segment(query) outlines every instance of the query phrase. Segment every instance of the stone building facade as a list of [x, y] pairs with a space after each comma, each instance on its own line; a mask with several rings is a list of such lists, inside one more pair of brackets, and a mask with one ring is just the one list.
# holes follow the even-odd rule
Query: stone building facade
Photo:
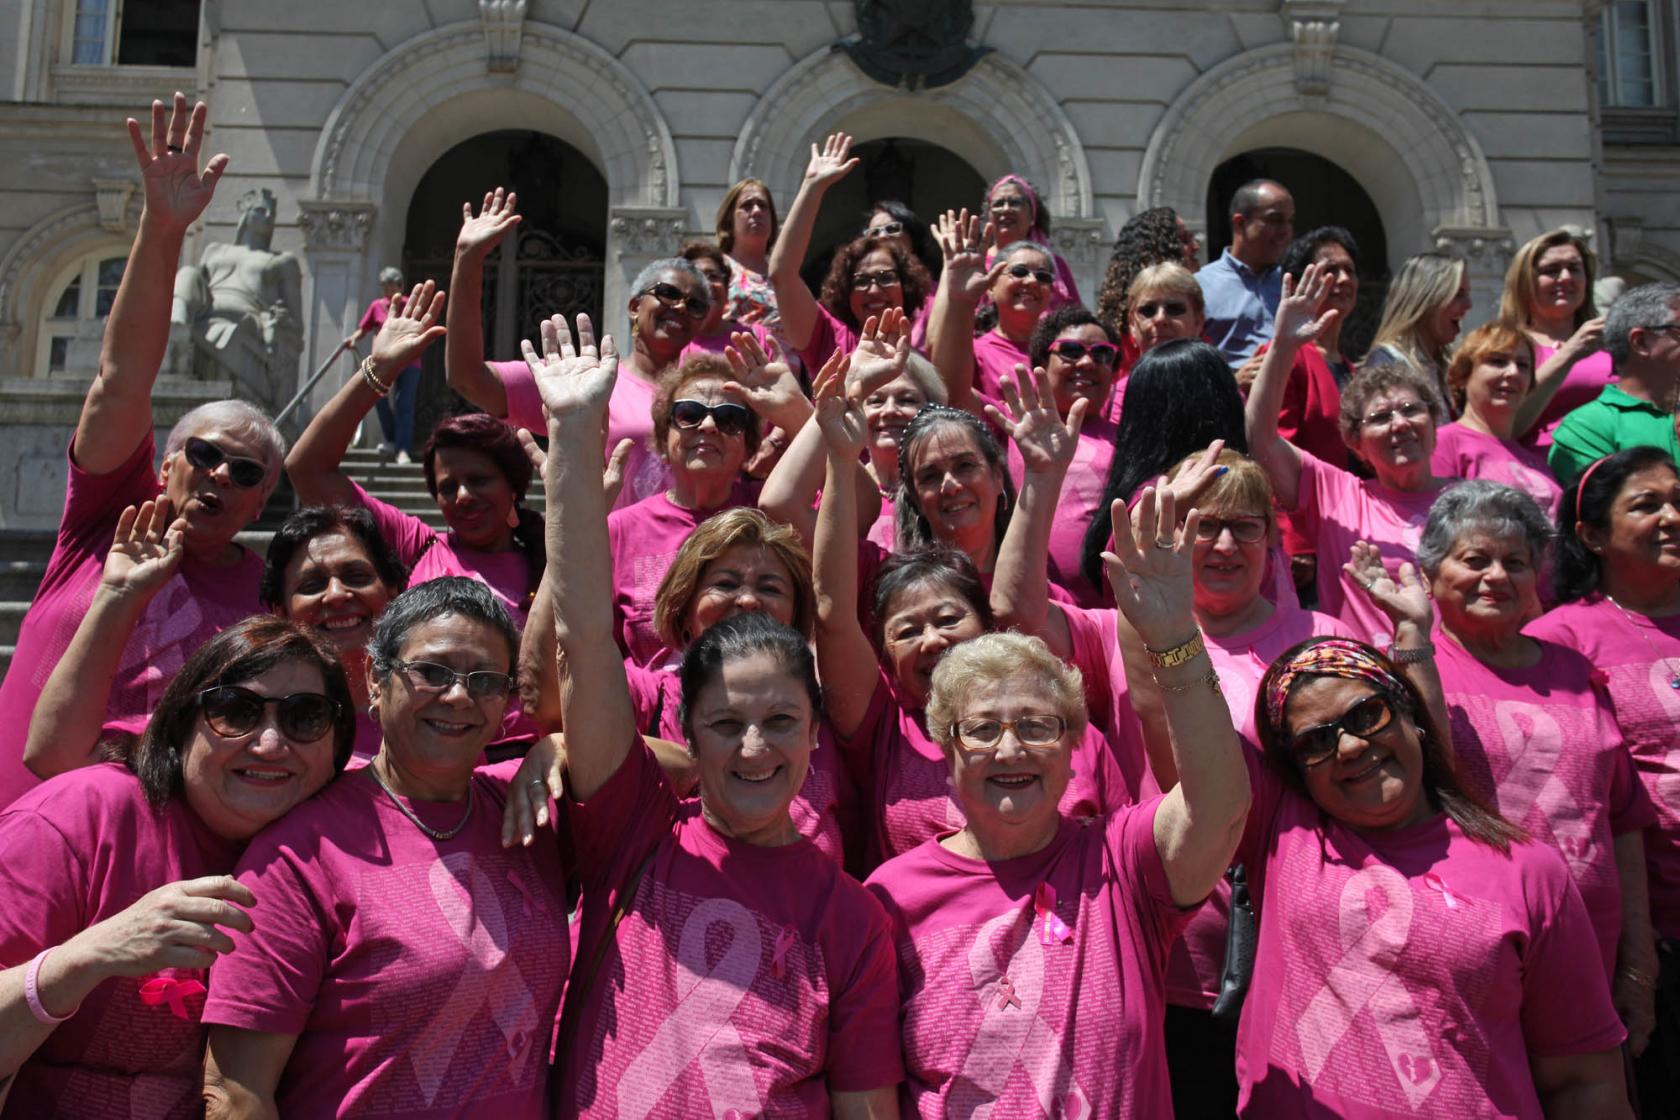
[[[274, 246], [303, 259], [301, 385], [352, 330], [386, 263], [445, 278], [461, 203], [501, 178], [523, 178], [525, 226], [485, 283], [488, 348], [508, 358], [533, 314], [559, 307], [605, 308], [607, 329], [621, 328], [629, 278], [687, 235], [708, 235], [723, 191], [747, 174], [765, 179], [784, 208], [793, 197], [812, 141], [835, 129], [853, 133], [869, 156], [850, 197], [827, 207], [818, 241], [851, 233], [867, 194], [904, 194], [920, 210], [977, 200], [982, 184], [1009, 170], [1027, 175], [1049, 202], [1056, 245], [1092, 302], [1117, 228], [1139, 209], [1170, 204], [1218, 250], [1221, 195], [1255, 171], [1277, 175], [1297, 191], [1303, 227], [1334, 218], [1362, 235], [1373, 279], [1426, 247], [1461, 253], [1470, 264], [1478, 319], [1493, 308], [1511, 248], [1539, 231], [1568, 222], [1588, 230], [1607, 269], [1632, 280], [1680, 277], [1680, 179], [1674, 57], [1677, 0], [1114, 0], [941, 3], [934, 0], [578, 0], [0, 0], [0, 429], [0, 528], [53, 525], [62, 499], [63, 445], [96, 362], [100, 327], [138, 211], [137, 180], [121, 119], [178, 87], [211, 103], [207, 150], [229, 152], [232, 165], [186, 254], [232, 237], [239, 196], [260, 187], [279, 200]], [[967, 70], [946, 84], [886, 85], [838, 45], [858, 40], [860, 16], [867, 32], [956, 34]], [[158, 424], [227, 387], [181, 375], [160, 383]], [[344, 370], [331, 368], [299, 415], [341, 383]]]

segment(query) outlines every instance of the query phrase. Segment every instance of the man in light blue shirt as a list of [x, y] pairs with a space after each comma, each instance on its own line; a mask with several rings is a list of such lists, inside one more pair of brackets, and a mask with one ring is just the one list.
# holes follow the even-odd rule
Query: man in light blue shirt
[[1206, 312], [1205, 335], [1234, 368], [1242, 365], [1260, 345], [1271, 337], [1274, 316], [1281, 296], [1281, 275], [1278, 264], [1294, 235], [1295, 206], [1289, 191], [1276, 181], [1256, 179], [1242, 185], [1232, 198], [1232, 243], [1219, 258], [1195, 274], [1203, 290]]

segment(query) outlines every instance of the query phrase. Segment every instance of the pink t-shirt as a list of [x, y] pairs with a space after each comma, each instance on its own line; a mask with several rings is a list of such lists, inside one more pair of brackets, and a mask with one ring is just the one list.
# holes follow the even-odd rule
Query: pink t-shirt
[[890, 491], [882, 493], [880, 513], [865, 537], [866, 541], [876, 545], [882, 550], [889, 553], [896, 548], [896, 524], [895, 505]]
[[[887, 674], [881, 671], [863, 722], [850, 738], [836, 737], [848, 770], [866, 802], [875, 859], [884, 860], [905, 853], [931, 837], [963, 827], [967, 820], [951, 786], [949, 763], [938, 743], [925, 731], [923, 710], [913, 706]], [[1108, 812], [1134, 801], [1116, 753], [1097, 727], [1089, 725], [1072, 752], [1072, 778], [1058, 805], [1064, 817], [1087, 818]]]
[[[614, 508], [622, 508], [667, 489], [672, 482], [669, 467], [651, 447], [653, 428], [652, 409], [657, 386], [622, 367], [609, 402], [605, 451], [610, 456], [620, 441], [628, 438], [634, 442], [624, 467], [623, 484]], [[548, 431], [540, 394], [527, 364], [520, 362], [488, 362], [502, 382], [507, 400], [506, 422], [513, 427], [523, 427], [540, 436]]]
[[1533, 498], [1551, 518], [1555, 518], [1562, 491], [1551, 473], [1542, 454], [1514, 441], [1505, 441], [1455, 422], [1438, 428], [1436, 447], [1431, 460], [1431, 469], [1436, 476], [1488, 480], [1513, 487]]
[[1084, 822], [1064, 819], [1052, 843], [1031, 855], [989, 863], [950, 852], [933, 838], [877, 869], [867, 882], [892, 917], [900, 964], [908, 1100], [921, 1116], [1080, 1117], [1152, 1118], [1172, 1115], [1163, 1026], [1166, 951], [1188, 913], [1175, 906], [1153, 835], [1157, 799]]
[[281, 1116], [546, 1117], [547, 1060], [570, 954], [564, 881], [569, 870], [562, 837], [506, 850], [499, 838], [508, 785], [518, 760], [477, 770], [471, 780], [473, 804], [405, 802], [430, 828], [448, 832], [470, 813], [465, 829], [449, 840], [433, 840], [405, 817], [367, 771], [351, 771], [251, 840], [237, 874], [258, 898], [253, 935], [233, 934], [237, 949], [215, 963], [204, 1022], [298, 1037], [275, 1094]]
[[676, 505], [663, 491], [631, 506], [616, 509], [609, 515], [607, 525], [613, 568], [613, 593], [614, 628], [622, 654], [640, 666], [654, 665], [667, 653], [653, 626], [658, 588], [682, 544], [698, 525], [721, 510], [755, 504], [758, 484], [738, 479], [726, 503], [712, 510], [693, 510]]
[[1392, 633], [1392, 623], [1342, 571], [1354, 543], [1363, 539], [1377, 547], [1387, 571], [1395, 574], [1401, 562], [1415, 562], [1415, 553], [1430, 509], [1439, 491], [1411, 493], [1391, 489], [1326, 464], [1303, 450], [1297, 508], [1290, 511], [1294, 527], [1316, 543], [1319, 610], [1342, 619], [1359, 639], [1385, 648]]
[[[1093, 587], [1081, 571], [1084, 536], [1101, 503], [1115, 449], [1116, 426], [1101, 417], [1087, 416], [1080, 431], [1074, 455], [1061, 488], [1049, 541], [1048, 573], [1051, 581], [1070, 592], [1081, 607], [1101, 606], [1108, 586]], [[1018, 491], [1024, 479], [1024, 462], [1012, 440], [1008, 446], [1009, 469]]]
[[[70, 457], [64, 510], [46, 571], [20, 627], [12, 662], [0, 684], [0, 725], [13, 731], [13, 745], [0, 752], [0, 807], [40, 782], [22, 763], [22, 743], [43, 687], [67, 648], [92, 602], [122, 509], [157, 497], [161, 493], [153, 465], [154, 442], [148, 435], [125, 463], [106, 475], [88, 474]], [[216, 568], [186, 554], [176, 571], [151, 600], [130, 635], [112, 682], [103, 729], [139, 735], [173, 676], [193, 652], [220, 631], [251, 615], [267, 613], [257, 594], [263, 559], [244, 549], [234, 565]]]
[[1509, 856], [1468, 838], [1444, 814], [1407, 828], [1384, 832], [1359, 832], [1324, 816], [1314, 802], [1285, 789], [1269, 767], [1252, 768], [1254, 799], [1239, 855], [1248, 867], [1260, 922], [1256, 963], [1236, 1041], [1240, 1115], [1251, 1117], [1315, 1117], [1375, 1120], [1414, 1115], [1542, 1118], [1528, 1055], [1557, 1056], [1613, 1050], [1626, 1037], [1601, 973], [1581, 965], [1598, 954], [1592, 924], [1559, 854], [1539, 841], [1513, 844]]
[[[136, 778], [119, 764], [101, 764], [72, 771], [37, 786], [0, 813], [0, 968], [16, 967], [96, 923], [117, 915], [150, 891], [171, 882], [232, 871], [240, 845], [213, 835], [178, 796], [154, 812]], [[72, 1017], [51, 1034], [17, 1072], [4, 1110], [7, 1115], [151, 1119], [201, 1116], [204, 969], [166, 969], [149, 976], [111, 978], [95, 988]]]
[[1632, 759], [1590, 663], [1584, 656], [1555, 642], [1542, 642], [1542, 661], [1530, 668], [1495, 668], [1483, 664], [1437, 627], [1433, 640], [1451, 722], [1450, 732], [1464, 782], [1508, 819], [1561, 853], [1592, 919], [1604, 959], [1607, 979], [1613, 977], [1622, 922], [1622, 892], [1615, 859], [1614, 838], [1656, 823], [1650, 800], [1635, 776]]
[[811, 337], [799, 354], [812, 378], [836, 350], [849, 354], [857, 345], [859, 332], [843, 322], [819, 302], [816, 306], [817, 316]]
[[732, 334], [739, 332], [751, 333], [767, 354], [770, 349], [766, 342], [772, 337], [764, 327], [756, 323], [745, 324], [728, 318], [720, 326], [718, 333], [707, 336], [696, 336], [680, 353], [679, 364], [691, 357], [702, 354], [723, 355], [726, 347], [732, 345]]
[[1680, 616], [1652, 618], [1628, 611], [1595, 594], [1587, 599], [1559, 606], [1528, 626], [1528, 634], [1580, 651], [1603, 676], [1614, 718], [1631, 752], [1639, 777], [1655, 808], [1658, 826], [1646, 832], [1646, 854], [1653, 922], [1660, 937], [1680, 937]]
[[984, 397], [994, 402], [1003, 400], [1002, 385], [1005, 378], [1015, 381], [1015, 366], [1019, 364], [1031, 368], [1029, 352], [1025, 345], [1017, 344], [993, 328], [975, 337], [973, 341], [974, 369], [974, 389]]
[[[788, 809], [797, 832], [838, 863], [844, 863], [842, 812], [855, 800], [848, 775], [844, 772], [832, 734], [824, 721], [816, 748], [811, 752], [805, 780]], [[678, 673], [667, 668], [647, 669], [626, 660], [625, 671], [639, 732], [681, 744], [687, 743], [680, 719], [681, 685]]]
[[[1604, 388], [1616, 380], [1612, 358], [1607, 350], [1599, 350], [1573, 365], [1561, 385], [1536, 422], [1525, 442], [1543, 451], [1551, 445], [1553, 432], [1569, 412], [1596, 399]], [[1536, 371], [1556, 352], [1556, 348], [1537, 344], [1534, 348], [1534, 362]]]
[[[581, 936], [566, 1018], [579, 1017], [572, 1052], [560, 1054], [559, 1113], [627, 1117], [828, 1115], [830, 1091], [861, 1092], [894, 1085], [904, 1077], [899, 1049], [897, 977], [888, 921], [877, 902], [830, 859], [803, 839], [782, 847], [760, 847], [724, 837], [704, 821], [697, 801], [678, 802], [647, 748], [633, 746], [616, 773], [587, 803], [568, 802], [583, 884]], [[639, 877], [615, 933], [610, 924], [631, 876]], [[603, 936], [615, 939], [592, 977], [585, 972]]]

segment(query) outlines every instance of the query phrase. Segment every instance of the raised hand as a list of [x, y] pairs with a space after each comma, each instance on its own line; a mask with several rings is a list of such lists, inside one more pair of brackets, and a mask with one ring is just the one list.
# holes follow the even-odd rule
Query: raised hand
[[545, 408], [552, 421], [595, 425], [597, 430], [602, 428], [616, 379], [619, 359], [612, 336], [604, 336], [598, 349], [589, 317], [581, 313], [577, 317], [577, 343], [574, 349], [572, 334], [562, 315], [555, 315], [540, 324], [541, 356], [528, 340], [521, 340], [522, 354], [533, 374]]
[[125, 121], [141, 174], [144, 197], [144, 218], [175, 232], [184, 232], [207, 206], [230, 159], [226, 154], [216, 154], [200, 172], [198, 163], [208, 107], [201, 101], [188, 112], [185, 95], [176, 91], [166, 126], [164, 102], [154, 100], [151, 107], [149, 146], [138, 121], [130, 117]]
[[389, 314], [373, 341], [371, 355], [378, 374], [387, 382], [397, 373], [416, 362], [427, 346], [445, 335], [447, 329], [437, 322], [445, 304], [445, 292], [438, 289], [434, 281], [428, 280], [415, 286], [406, 300], [399, 297], [391, 301]]
[[860, 403], [846, 395], [845, 388], [849, 356], [836, 351], [831, 355], [819, 372], [814, 384], [816, 411], [815, 416], [830, 454], [848, 461], [855, 461], [865, 450], [868, 440], [868, 426]]
[[1424, 636], [1430, 633], [1433, 621], [1433, 608], [1428, 588], [1414, 564], [1406, 561], [1400, 564], [1396, 573], [1389, 573], [1376, 546], [1364, 541], [1358, 541], [1350, 548], [1350, 561], [1343, 566], [1344, 573], [1360, 587], [1373, 604], [1398, 627], [1409, 622]]
[[1578, 359], [1589, 355], [1603, 348], [1603, 338], [1605, 319], [1602, 315], [1588, 320], [1578, 327], [1560, 349], [1568, 351]]
[[1025, 365], [1016, 364], [1013, 379], [1005, 378], [1001, 386], [1008, 413], [989, 403], [984, 406], [987, 417], [1007, 433], [1017, 446], [1026, 472], [1036, 474], [1063, 474], [1072, 461], [1078, 447], [1078, 436], [1089, 402], [1083, 397], [1073, 402], [1065, 422], [1057, 411], [1047, 372], [1041, 367], [1035, 368], [1029, 376]]
[[137, 595], [150, 599], [178, 569], [183, 553], [183, 542], [187, 524], [184, 518], [173, 518], [170, 499], [161, 497], [124, 509], [119, 517], [112, 546], [102, 571], [101, 586], [121, 595]]
[[758, 416], [786, 432], [797, 431], [810, 416], [811, 404], [773, 339], [768, 340], [768, 350], [761, 346], [756, 336], [749, 332], [736, 332], [731, 337], [731, 344], [724, 349], [735, 378], [721, 386], [725, 395], [749, 408]]
[[485, 195], [480, 213], [474, 217], [470, 201], [463, 203], [463, 222], [457, 238], [456, 251], [457, 255], [486, 255], [499, 244], [504, 236], [520, 222], [521, 216], [516, 212], [517, 194], [499, 187]]
[[1225, 446], [1223, 439], [1215, 439], [1198, 459], [1182, 470], [1166, 487], [1171, 492], [1178, 508], [1187, 508], [1199, 502], [1213, 482], [1227, 473], [1229, 468], [1219, 465], [1217, 461]]
[[804, 175], [804, 184], [825, 190], [851, 171], [860, 161], [855, 157], [849, 157], [853, 137], [844, 133], [834, 133], [828, 136], [820, 149], [814, 142], [811, 146], [811, 157]]
[[76, 935], [63, 948], [88, 956], [106, 975], [139, 977], [165, 969], [201, 969], [209, 966], [220, 953], [232, 952], [235, 943], [219, 926], [251, 933], [253, 921], [239, 906], [256, 906], [256, 898], [249, 889], [225, 874], [169, 883], [148, 893], [126, 909]]
[[863, 400], [878, 389], [901, 376], [906, 368], [910, 351], [911, 322], [901, 308], [889, 308], [879, 316], [870, 316], [865, 322], [857, 345], [852, 352], [846, 392], [853, 400]]
[[1328, 273], [1315, 262], [1306, 266], [1297, 282], [1285, 274], [1282, 283], [1282, 293], [1275, 319], [1273, 346], [1285, 345], [1295, 347], [1315, 341], [1330, 325], [1339, 313], [1334, 308], [1319, 314], [1330, 288]]
[[1000, 258], [988, 269], [985, 263], [986, 252], [996, 241], [995, 229], [989, 222], [982, 226], [979, 216], [971, 216], [966, 208], [960, 212], [946, 211], [938, 221], [935, 231], [944, 259], [942, 283], [946, 284], [952, 297], [968, 303], [977, 302], [1006, 267], [1007, 262]]
[[1110, 512], [1114, 548], [1101, 557], [1119, 609], [1150, 649], [1162, 650], [1175, 647], [1188, 639], [1196, 627], [1192, 611], [1193, 591], [1191, 556], [1200, 514], [1192, 508], [1181, 528], [1176, 525], [1176, 504], [1170, 491], [1158, 493], [1154, 487], [1145, 487], [1137, 503], [1138, 519], [1153, 535], [1139, 546], [1133, 535], [1132, 520], [1123, 501], [1113, 501]]

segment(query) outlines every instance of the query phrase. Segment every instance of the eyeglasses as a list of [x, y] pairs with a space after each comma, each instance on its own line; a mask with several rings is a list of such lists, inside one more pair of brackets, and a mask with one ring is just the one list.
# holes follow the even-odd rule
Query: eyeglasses
[[896, 236], [905, 232], [905, 224], [897, 220], [877, 226], [866, 228], [863, 233], [864, 237], [874, 239]]
[[1247, 516], [1225, 519], [1203, 515], [1198, 524], [1196, 539], [1200, 541], [1216, 541], [1227, 528], [1235, 541], [1242, 543], [1257, 543], [1265, 537], [1268, 527], [1266, 519], [1262, 517]]
[[992, 199], [989, 205], [989, 210], [994, 211], [1025, 209], [1029, 204], [1024, 197], [1011, 195]]
[[1146, 302], [1136, 306], [1135, 313], [1139, 318], [1147, 320], [1156, 318], [1160, 314], [1164, 313], [1171, 318], [1177, 318], [1185, 316], [1190, 310], [1188, 302], [1173, 300], [1165, 300], [1158, 302]]
[[671, 409], [671, 420], [679, 429], [688, 430], [699, 428], [708, 416], [712, 419], [718, 431], [725, 435], [739, 436], [746, 432], [751, 421], [751, 413], [746, 407], [733, 403], [711, 405], [701, 401], [690, 399], [682, 399], [673, 402]]
[[1418, 402], [1408, 402], [1393, 409], [1380, 411], [1366, 416], [1362, 422], [1364, 426], [1381, 428], [1391, 426], [1396, 419], [1412, 420], [1428, 413], [1426, 406]]
[[325, 694], [311, 692], [295, 693], [280, 697], [267, 697], [242, 686], [217, 686], [198, 692], [198, 700], [207, 725], [219, 735], [229, 738], [243, 737], [258, 729], [268, 706], [276, 707], [276, 727], [287, 739], [299, 743], [314, 743], [332, 730], [339, 712], [339, 704]]
[[1057, 715], [1027, 715], [1011, 722], [988, 717], [978, 717], [957, 721], [950, 732], [967, 753], [984, 755], [997, 753], [1005, 731], [1013, 731], [1018, 742], [1025, 748], [1045, 748], [1058, 744], [1067, 726], [1065, 719]]
[[1050, 271], [1043, 269], [1034, 269], [1026, 265], [1018, 263], [1010, 266], [1007, 271], [1010, 276], [1017, 279], [1034, 278], [1039, 284], [1049, 286], [1055, 279], [1055, 275]]
[[1394, 705], [1383, 694], [1372, 694], [1357, 702], [1335, 721], [1306, 729], [1293, 737], [1289, 749], [1295, 760], [1304, 767], [1315, 767], [1335, 756], [1344, 732], [1367, 742], [1390, 726], [1395, 716]]
[[1096, 364], [1104, 368], [1112, 369], [1118, 357], [1118, 348], [1107, 342], [1088, 344], [1070, 338], [1055, 341], [1050, 347], [1050, 352], [1070, 363], [1076, 363], [1084, 358], [1088, 354]]
[[896, 271], [883, 269], [873, 272], [854, 274], [851, 278], [851, 287], [853, 291], [867, 291], [873, 288], [887, 289], [900, 286], [901, 280]]
[[249, 458], [229, 456], [215, 444], [197, 437], [189, 437], [184, 444], [184, 455], [192, 466], [205, 471], [212, 471], [224, 462], [228, 464], [230, 477], [234, 484], [245, 489], [257, 488], [268, 476], [268, 467], [263, 462]]
[[449, 690], [458, 682], [463, 683], [469, 696], [479, 700], [505, 696], [514, 689], [515, 679], [508, 674], [490, 671], [457, 672], [444, 665], [425, 661], [397, 661], [393, 662], [394, 667], [402, 671], [413, 687], [423, 691], [443, 693]]
[[682, 307], [690, 317], [697, 320], [704, 319], [709, 312], [710, 306], [708, 301], [699, 297], [686, 295], [681, 289], [669, 283], [659, 282], [644, 290], [641, 295], [652, 295], [666, 305], [673, 307]]

